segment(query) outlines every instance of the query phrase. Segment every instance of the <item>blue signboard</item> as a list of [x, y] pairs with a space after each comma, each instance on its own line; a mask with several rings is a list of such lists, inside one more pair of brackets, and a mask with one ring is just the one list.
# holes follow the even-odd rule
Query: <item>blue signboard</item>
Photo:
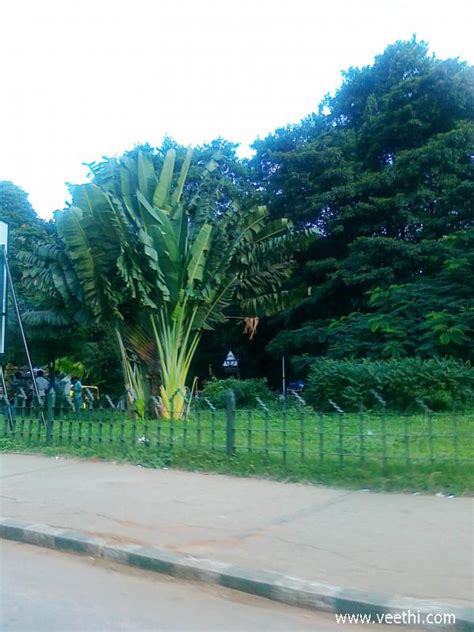
[[229, 351], [223, 363], [224, 371], [227, 373], [237, 373], [238, 371], [238, 367], [239, 365], [238, 360], [234, 354], [230, 351]]

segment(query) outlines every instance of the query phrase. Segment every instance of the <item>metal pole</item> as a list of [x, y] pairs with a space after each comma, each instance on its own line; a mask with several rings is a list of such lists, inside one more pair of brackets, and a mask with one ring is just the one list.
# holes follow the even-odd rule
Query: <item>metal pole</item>
[[50, 445], [52, 440], [53, 432], [54, 416], [54, 412], [56, 396], [54, 389], [51, 389], [48, 394], [47, 399], [47, 415], [46, 438], [46, 445]]
[[282, 356], [282, 391], [283, 397], [286, 397], [286, 375], [285, 358], [286, 357]]
[[235, 447], [234, 435], [235, 423], [235, 396], [233, 391], [229, 389], [226, 394], [226, 453], [229, 457], [233, 455]]
[[8, 419], [9, 425], [11, 430], [13, 430], [14, 426], [13, 418], [10, 406], [10, 403], [7, 390], [3, 367], [4, 366], [0, 365], [0, 376], [1, 384], [3, 391], [3, 395], [5, 408]]
[[[39, 406], [41, 403], [39, 393], [34, 374], [33, 367], [26, 337], [21, 317], [16, 294], [12, 280], [11, 273], [5, 248], [2, 245], [2, 254], [7, 274], [8, 284], [10, 288], [12, 296], [15, 311], [24, 347], [30, 372], [32, 379], [33, 387]], [[42, 409], [40, 410], [40, 416], [43, 426], [47, 426]]]

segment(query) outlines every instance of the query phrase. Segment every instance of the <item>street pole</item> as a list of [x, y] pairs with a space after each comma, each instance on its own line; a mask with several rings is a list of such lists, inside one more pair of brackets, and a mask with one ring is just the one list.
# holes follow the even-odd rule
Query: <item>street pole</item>
[[[32, 380], [33, 387], [38, 404], [39, 407], [41, 403], [38, 387], [37, 386], [28, 345], [22, 321], [16, 294], [12, 280], [11, 273], [9, 265], [5, 247], [2, 245], [2, 255], [7, 275], [7, 280], [11, 293], [16, 316], [19, 327], [30, 372]], [[43, 426], [47, 426], [42, 409], [40, 410], [40, 416]]]
[[4, 413], [7, 417], [10, 430], [14, 430], [14, 422], [8, 394], [7, 389], [4, 373], [3, 367], [4, 366], [0, 365], [0, 381], [2, 388], [3, 393]]
[[286, 357], [282, 356], [282, 391], [283, 397], [286, 397], [286, 375], [285, 358]]

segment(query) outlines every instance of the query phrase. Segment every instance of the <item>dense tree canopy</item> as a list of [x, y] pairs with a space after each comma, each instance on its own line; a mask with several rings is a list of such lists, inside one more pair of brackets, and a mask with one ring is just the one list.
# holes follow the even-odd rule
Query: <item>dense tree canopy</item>
[[23, 249], [30, 249], [34, 243], [40, 240], [44, 240], [51, 231], [52, 227], [38, 217], [31, 204], [28, 198], [28, 194], [19, 187], [8, 181], [0, 181], [0, 221], [6, 222], [9, 226], [9, 243], [11, 254], [11, 268], [14, 279], [19, 282], [21, 278], [21, 270], [17, 258], [17, 253]]
[[[52, 246], [55, 242], [55, 228], [53, 222], [46, 222], [39, 217], [29, 201], [28, 196], [21, 188], [10, 182], [2, 181], [0, 185], [0, 220], [9, 224], [9, 258], [12, 275], [20, 308], [25, 324], [33, 361], [36, 366], [47, 364], [54, 366], [54, 361], [66, 355], [84, 365], [84, 377], [92, 384], [106, 385], [109, 392], [122, 391], [121, 379], [117, 379], [118, 359], [108, 339], [107, 332], [96, 328], [90, 329], [71, 327], [69, 322], [58, 323], [54, 326], [45, 327], [42, 322], [36, 325], [24, 318], [31, 310], [51, 310], [57, 303], [54, 296], [39, 291], [27, 281], [27, 277], [22, 277], [25, 268], [20, 253], [30, 253], [36, 249], [39, 244]], [[26, 358], [11, 301], [9, 307], [9, 321], [6, 360], [18, 366], [26, 365]]]
[[135, 400], [143, 406], [146, 396], [145, 366], [150, 371], [158, 358], [161, 380], [162, 414], [167, 417], [183, 413], [187, 375], [203, 331], [224, 322], [228, 311], [234, 309], [242, 319], [281, 309], [288, 293], [281, 290], [282, 282], [290, 277], [292, 265], [292, 248], [304, 245], [311, 230], [294, 232], [286, 219], [268, 220], [268, 210], [263, 206], [242, 205], [225, 185], [228, 175], [213, 182], [213, 173], [219, 170], [220, 155], [214, 155], [208, 163], [200, 167], [200, 177], [188, 182], [193, 152], [189, 149], [176, 171], [176, 149], [168, 149], [165, 155], [143, 148], [121, 158], [93, 166], [94, 182], [72, 188], [72, 205], [56, 215], [57, 239], [55, 244], [42, 244], [23, 254], [24, 276], [30, 285], [54, 300], [50, 308], [32, 311], [29, 321], [51, 329], [64, 326], [107, 326], [115, 331], [124, 369], [125, 381]]
[[277, 217], [287, 208], [294, 222], [318, 226], [322, 235], [301, 260], [299, 274], [312, 289], [312, 296], [274, 323], [275, 336], [268, 349], [275, 354], [327, 354], [342, 357], [450, 354], [465, 357], [472, 354], [472, 263], [467, 254], [473, 239], [462, 234], [474, 225], [472, 162], [473, 120], [473, 68], [457, 60], [442, 61], [428, 55], [426, 44], [414, 40], [390, 45], [372, 66], [346, 71], [341, 89], [332, 97], [326, 97], [318, 113], [255, 144], [254, 173], [264, 190], [266, 204]]
[[[11, 182], [7, 181], [0, 181], [0, 221], [6, 222], [9, 226], [9, 259], [12, 276], [17, 292], [18, 302], [23, 313], [37, 304], [37, 300], [41, 300], [37, 293], [26, 287], [22, 279], [23, 267], [18, 257], [18, 253], [22, 250], [31, 250], [36, 243], [49, 241], [53, 227], [39, 218], [31, 205], [26, 192]], [[20, 364], [25, 363], [25, 356], [13, 309], [10, 302], [9, 317], [9, 329], [7, 337], [7, 360]], [[45, 359], [43, 351], [38, 344], [38, 359], [41, 363]]]
[[[298, 228], [317, 228], [320, 237], [292, 255], [297, 267], [290, 279], [268, 248], [259, 264], [270, 279], [277, 275], [287, 291], [301, 290], [299, 303], [271, 318], [262, 317], [257, 335], [251, 340], [242, 335], [242, 321], [231, 318], [204, 336], [189, 373], [204, 379], [218, 372], [229, 347], [240, 357], [242, 376], [278, 376], [281, 356], [325, 356], [337, 358], [381, 358], [449, 356], [471, 360], [474, 352], [474, 182], [473, 178], [474, 102], [474, 68], [457, 59], [440, 60], [428, 53], [428, 44], [414, 40], [392, 44], [368, 66], [344, 71], [341, 87], [301, 122], [278, 130], [266, 138], [254, 141], [255, 156], [248, 161], [238, 159], [235, 145], [221, 138], [195, 149], [182, 193], [186, 204], [199, 196], [202, 222], [217, 222], [235, 213], [248, 218], [260, 204], [268, 208], [271, 221], [286, 217]], [[139, 231], [150, 232], [146, 218], [155, 212], [152, 193], [145, 179], [138, 183], [139, 162], [146, 163], [151, 183], [166, 165], [167, 151], [177, 152], [171, 189], [176, 187], [187, 152], [168, 137], [158, 149], [143, 144], [118, 157], [90, 165], [93, 184], [74, 189], [73, 210], [58, 216], [59, 241], [51, 229], [37, 218], [24, 193], [10, 183], [0, 183], [0, 217], [12, 224], [15, 252], [20, 247], [49, 262], [54, 270], [64, 269], [62, 243], [69, 240], [69, 260], [74, 250], [72, 220], [85, 232], [97, 266], [119, 265], [118, 275], [98, 274], [100, 291], [84, 312], [84, 291], [94, 293], [84, 280], [48, 278], [57, 291], [44, 293], [33, 301], [39, 325], [49, 323], [49, 336], [74, 331], [92, 343], [83, 352], [102, 366], [110, 365], [108, 353], [100, 345], [105, 333], [97, 327], [99, 311], [133, 321], [131, 304], [136, 298], [143, 305], [152, 298], [149, 284], [153, 269], [153, 247], [159, 259], [168, 247], [153, 234], [154, 245]], [[133, 199], [130, 248], [113, 246], [108, 221], [130, 202], [138, 187], [146, 201]], [[140, 257], [147, 259], [144, 276], [137, 273]], [[50, 243], [46, 250], [34, 250], [39, 241]], [[125, 282], [133, 291], [124, 294], [118, 286]], [[15, 260], [14, 272], [18, 280], [21, 272]], [[195, 220], [190, 209], [189, 230]], [[242, 253], [242, 269], [249, 265]], [[230, 308], [225, 316], [239, 315]]]

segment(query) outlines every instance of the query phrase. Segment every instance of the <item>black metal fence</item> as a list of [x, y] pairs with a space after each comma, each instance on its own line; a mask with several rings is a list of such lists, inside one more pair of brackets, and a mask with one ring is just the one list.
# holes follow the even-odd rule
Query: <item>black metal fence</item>
[[290, 463], [332, 463], [337, 466], [356, 462], [361, 465], [377, 463], [384, 471], [391, 465], [410, 466], [421, 462], [435, 468], [441, 463], [462, 466], [474, 462], [473, 446], [474, 414], [434, 413], [425, 409], [419, 414], [404, 415], [381, 412], [345, 413], [339, 409], [331, 413], [317, 413], [302, 405], [287, 406], [271, 409], [262, 402], [253, 410], [236, 410], [233, 394], [229, 393], [226, 410], [218, 410], [209, 402], [206, 410], [197, 410], [182, 419], [163, 420], [158, 414], [148, 414], [142, 419], [136, 411], [89, 407], [77, 410], [70, 406], [58, 406], [51, 397], [44, 407], [22, 405], [3, 410], [4, 420], [1, 437], [8, 447], [43, 447], [85, 449], [104, 457], [139, 451], [157, 455], [166, 451], [180, 452], [217, 453], [233, 456], [251, 455], [279, 461], [284, 465]]

